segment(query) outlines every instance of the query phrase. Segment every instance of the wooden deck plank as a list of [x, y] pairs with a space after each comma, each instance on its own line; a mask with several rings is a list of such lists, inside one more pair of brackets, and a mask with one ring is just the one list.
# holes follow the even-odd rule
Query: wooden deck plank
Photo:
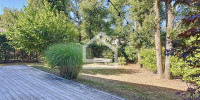
[[[110, 94], [100, 91], [97, 92], [96, 89], [80, 84], [77, 83], [72, 81], [66, 80], [60, 77], [44, 72], [42, 72], [47, 74], [45, 74], [37, 75], [38, 78], [41, 78], [41, 80], [49, 79], [47, 80], [51, 79], [52, 82], [51, 83], [55, 84], [60, 84], [58, 85], [54, 85], [59, 87], [60, 86], [61, 86], [60, 88], [64, 89], [65, 87], [67, 91], [71, 90], [77, 90], [75, 91], [71, 91], [74, 92], [76, 94], [77, 94], [85, 98], [86, 98], [86, 100], [94, 99], [105, 98], [104, 100], [107, 98], [112, 97]], [[33, 72], [31, 73], [35, 73], [39, 72], [40, 74], [40, 70], [36, 71], [38, 72]], [[87, 90], [89, 89], [90, 91]]]
[[[59, 99], [57, 98], [53, 95], [50, 93], [49, 93], [44, 89], [43, 88], [42, 86], [41, 88], [41, 84], [37, 84], [32, 81], [32, 79], [28, 78], [26, 72], [23, 73], [25, 74], [20, 74], [19, 76], [18, 74], [16, 75], [20, 80], [24, 80], [22, 81], [23, 83], [21, 84], [25, 84], [29, 86], [27, 87], [31, 87], [34, 91], [35, 92], [34, 95], [36, 93], [42, 95], [42, 97], [48, 100], [52, 100]], [[10, 72], [13, 76], [13, 71], [9, 70], [9, 74]]]
[[[11, 79], [8, 81], [12, 81], [9, 83], [11, 83], [13, 87], [14, 86], [18, 89], [17, 92], [19, 93], [23, 93], [21, 95], [23, 96], [21, 97], [25, 99], [23, 100], [28, 100], [26, 99], [31, 100], [37, 100], [37, 97], [36, 99], [37, 96], [33, 96], [32, 94], [34, 93], [31, 93], [28, 89], [27, 91], [27, 86], [26, 88], [24, 84], [27, 84], [27, 82], [25, 83], [21, 83], [19, 77], [18, 77], [16, 81], [16, 77], [15, 75], [15, 79]], [[0, 74], [5, 76], [8, 77], [9, 75], [8, 74], [4, 74], [0, 73]], [[7, 73], [9, 73], [8, 71]]]
[[[2, 87], [1, 82], [0, 84], [1, 88], [0, 89], [0, 96], [1, 98], [0, 99], [4, 100], [11, 99], [9, 96], [7, 98], [6, 95], [4, 94], [5, 92], [4, 91], [8, 92]], [[1, 81], [1, 80], [0, 79], [0, 81]]]
[[106, 92], [95, 89], [69, 80], [41, 71], [31, 67], [23, 66], [2, 66], [4, 67], [0, 67], [0, 100], [124, 100], [124, 99]]
[[[57, 87], [61, 86], [60, 88], [64, 89], [65, 87], [67, 91], [68, 90], [77, 90], [72, 92], [74, 92], [74, 93], [82, 96], [83, 97], [88, 98], [85, 100], [93, 99], [91, 100], [96, 99], [96, 100], [100, 98], [101, 98], [105, 100], [107, 98], [112, 98], [112, 95], [108, 93], [101, 91], [96, 91], [96, 89], [80, 84], [72, 81], [67, 80], [67, 81], [64, 79], [60, 77], [50, 74], [47, 73], [48, 77], [47, 75], [46, 79], [51, 79], [52, 82], [50, 83], [56, 84], [60, 84], [55, 86], [59, 86]], [[45, 79], [43, 75], [45, 74], [40, 75], [42, 76], [38, 75], [37, 74], [38, 78], [42, 78], [42, 80], [46, 80]], [[114, 99], [116, 99], [115, 97]], [[91, 91], [88, 91], [89, 90]]]
[[[94, 98], [95, 97], [91, 98], [93, 97], [88, 97], [90, 94], [85, 91], [81, 91], [77, 89], [76, 88], [69, 85], [67, 84], [69, 83], [64, 83], [64, 85], [62, 84], [63, 82], [61, 80], [57, 81], [59, 80], [55, 80], [55, 77], [51, 78], [53, 77], [49, 77], [49, 75], [46, 77], [45, 75], [46, 78], [43, 77], [45, 76], [40, 76], [39, 75], [34, 77], [37, 77], [38, 79], [42, 78], [40, 79], [44, 81], [49, 81], [47, 82], [53, 84], [56, 88], [65, 89], [66, 89], [68, 93], [66, 94], [71, 93], [69, 94], [73, 93], [73, 94], [69, 96], [75, 96], [76, 97], [80, 96], [83, 97], [79, 99], [86, 100], [93, 100]], [[88, 95], [83, 95], [86, 93]], [[92, 95], [90, 96], [94, 96], [96, 95]], [[76, 96], [77, 95], [79, 96]]]
[[[26, 89], [22, 88], [25, 86], [23, 84], [19, 84], [19, 82], [20, 80], [15, 76], [14, 75], [12, 79], [11, 77], [8, 81], [7, 79], [7, 84], [8, 84], [13, 87], [16, 94], [17, 94], [22, 98], [24, 99], [22, 100], [28, 100], [26, 99], [31, 100], [35, 100], [31, 98], [33, 98], [32, 94], [31, 94], [27, 91], [23, 91]], [[9, 75], [7, 74], [1, 74], [5, 76], [5, 77], [9, 77]]]

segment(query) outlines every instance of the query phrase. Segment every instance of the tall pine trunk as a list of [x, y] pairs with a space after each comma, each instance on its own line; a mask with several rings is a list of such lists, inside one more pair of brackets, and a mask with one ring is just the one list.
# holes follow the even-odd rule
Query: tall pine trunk
[[77, 14], [78, 20], [78, 26], [79, 36], [79, 40], [78, 38], [79, 42], [80, 44], [82, 40], [81, 27], [80, 26], [82, 22], [81, 21], [79, 14]]
[[[140, 55], [141, 51], [141, 45], [138, 45], [138, 67], [141, 68], [142, 68], [141, 59], [141, 53]], [[139, 22], [138, 25], [138, 29], [140, 33], [142, 28], [142, 23]]]
[[172, 42], [170, 38], [170, 31], [173, 29], [175, 16], [174, 15], [173, 10], [172, 12], [172, 7], [170, 3], [168, 3], [170, 4], [166, 3], [167, 18], [167, 28], [166, 32], [167, 30], [166, 35], [166, 45], [165, 60], [165, 78], [167, 79], [171, 79], [171, 72], [169, 71], [170, 65], [171, 67], [170, 60], [170, 54], [169, 56], [170, 51], [170, 49], [171, 51], [173, 47], [172, 46]]
[[157, 65], [157, 69], [158, 77], [161, 78], [163, 73], [162, 57], [162, 50], [161, 41], [161, 37], [160, 32], [161, 34], [160, 29], [160, 0], [155, 0], [154, 3], [155, 18], [155, 25], [156, 23], [155, 32], [155, 39], [156, 51]]
[[141, 56], [140, 51], [141, 53], [141, 49], [142, 48], [138, 47], [138, 67], [141, 68], [142, 68], [141, 61]]

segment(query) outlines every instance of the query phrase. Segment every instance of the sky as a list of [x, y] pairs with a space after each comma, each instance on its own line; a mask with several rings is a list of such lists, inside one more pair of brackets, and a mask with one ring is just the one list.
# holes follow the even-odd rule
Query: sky
[[3, 13], [3, 9], [4, 7], [13, 8], [17, 8], [19, 11], [22, 7], [23, 8], [24, 3], [26, 5], [27, 5], [26, 2], [26, 0], [0, 0], [0, 15], [4, 14]]

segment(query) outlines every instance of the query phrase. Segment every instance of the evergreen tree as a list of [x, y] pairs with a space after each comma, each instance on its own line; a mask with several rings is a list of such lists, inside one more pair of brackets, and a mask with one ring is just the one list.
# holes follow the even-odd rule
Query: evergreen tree
[[140, 57], [141, 48], [144, 47], [150, 46], [152, 43], [152, 35], [154, 26], [154, 22], [152, 21], [154, 16], [153, 13], [153, 9], [152, 11], [153, 5], [152, 7], [153, 2], [150, 0], [130, 0], [131, 8], [131, 19], [134, 21], [135, 31], [131, 36], [130, 40], [132, 45], [137, 49], [138, 53], [138, 67], [140, 68], [142, 67], [141, 62], [141, 55]]
[[88, 41], [88, 39], [92, 39], [94, 36], [100, 32], [104, 32], [109, 33], [110, 29], [110, 23], [104, 20], [108, 17], [109, 12], [108, 11], [105, 7], [102, 6], [102, 2], [98, 0], [82, 0], [82, 2], [80, 4], [80, 9], [83, 20], [81, 26], [81, 30], [82, 28], [81, 32], [83, 36], [83, 39], [86, 41]]

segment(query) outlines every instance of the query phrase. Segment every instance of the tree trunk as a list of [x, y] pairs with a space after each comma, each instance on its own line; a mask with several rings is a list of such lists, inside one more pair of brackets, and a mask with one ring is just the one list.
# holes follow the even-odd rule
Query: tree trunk
[[141, 56], [140, 55], [141, 49], [142, 48], [138, 47], [138, 67], [141, 68], [142, 68], [141, 61]]
[[81, 28], [80, 30], [81, 20], [78, 14], [77, 13], [78, 20], [78, 24], [79, 36], [79, 43], [81, 43], [82, 39]]
[[173, 29], [175, 16], [174, 17], [174, 13], [173, 13], [171, 4], [166, 3], [167, 9], [166, 8], [167, 14], [167, 23], [166, 38], [166, 44], [165, 59], [165, 78], [167, 79], [171, 79], [171, 72], [169, 71], [170, 65], [171, 67], [170, 60], [170, 55], [169, 54], [171, 49], [172, 51], [172, 42], [170, 38], [170, 31]]
[[127, 53], [125, 52], [125, 48], [127, 44], [125, 44], [127, 43], [123, 44], [121, 48], [123, 49], [121, 51], [127, 62], [131, 61], [130, 60], [128, 57]]
[[[141, 61], [141, 55], [140, 54], [141, 50], [141, 46], [139, 44], [138, 49], [138, 67], [141, 68], [142, 68]], [[142, 23], [139, 22], [138, 25], [138, 29], [140, 33], [142, 28]]]
[[160, 32], [161, 34], [160, 29], [160, 0], [155, 0], [154, 5], [154, 10], [156, 15], [155, 16], [155, 22], [156, 26], [155, 33], [155, 39], [156, 51], [157, 65], [157, 69], [158, 77], [161, 78], [163, 73], [162, 57], [162, 50], [161, 41], [161, 37]]
[[79, 36], [79, 43], [81, 43], [82, 38], [81, 33], [80, 31]]
[[14, 62], [15, 60], [16, 50], [14, 48]]
[[24, 61], [24, 57], [23, 59], [24, 54], [22, 49], [21, 54], [21, 58], [22, 64]]
[[37, 51], [36, 54], [36, 62], [39, 62], [38, 55]]

